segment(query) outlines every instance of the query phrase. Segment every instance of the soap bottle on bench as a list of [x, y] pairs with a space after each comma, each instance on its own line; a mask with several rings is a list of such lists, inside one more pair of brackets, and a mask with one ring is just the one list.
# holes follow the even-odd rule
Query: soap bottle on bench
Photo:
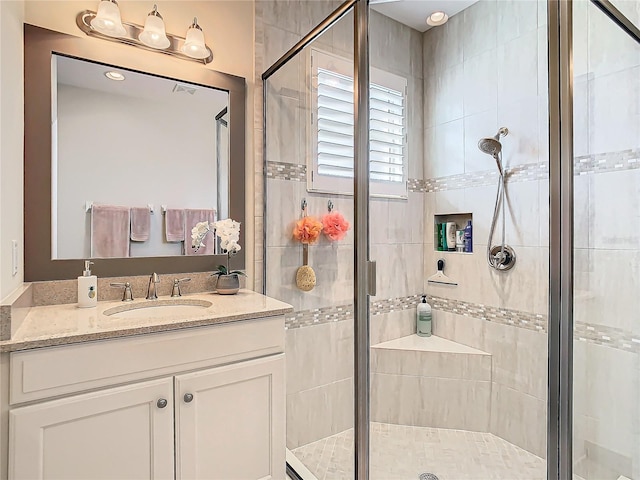
[[432, 311], [431, 306], [427, 303], [426, 299], [426, 295], [422, 295], [422, 301], [418, 304], [416, 313], [417, 329], [417, 335], [419, 336], [428, 337], [432, 335]]
[[90, 265], [94, 263], [87, 260], [85, 262], [85, 269], [82, 276], [78, 277], [78, 307], [83, 308], [97, 307], [97, 277], [91, 274]]

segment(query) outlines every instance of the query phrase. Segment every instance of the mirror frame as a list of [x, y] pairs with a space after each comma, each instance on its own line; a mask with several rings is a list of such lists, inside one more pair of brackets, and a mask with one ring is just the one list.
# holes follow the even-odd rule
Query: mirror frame
[[[246, 82], [244, 78], [211, 70], [202, 65], [139, 49], [90, 38], [77, 37], [26, 24], [24, 28], [24, 282], [70, 279], [74, 279], [82, 274], [84, 259], [52, 259], [52, 181], [51, 76], [52, 54], [59, 54], [110, 66], [118, 67], [156, 76], [223, 90], [229, 92], [230, 198], [230, 217], [245, 226], [245, 148]], [[101, 277], [129, 276], [156, 273], [176, 273], [212, 271], [226, 259], [226, 255], [182, 256], [135, 257], [112, 259], [92, 259], [94, 272]], [[231, 268], [245, 269], [245, 248], [231, 259]], [[245, 246], [244, 227], [240, 237], [240, 245]]]

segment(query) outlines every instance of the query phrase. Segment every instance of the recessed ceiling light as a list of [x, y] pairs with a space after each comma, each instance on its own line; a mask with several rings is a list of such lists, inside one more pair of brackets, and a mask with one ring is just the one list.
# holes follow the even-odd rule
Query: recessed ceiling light
[[112, 71], [108, 71], [104, 73], [105, 76], [110, 79], [116, 81], [121, 81], [125, 80], [125, 76], [122, 74], [118, 72]]
[[426, 23], [431, 26], [438, 26], [442, 25], [447, 22], [448, 18], [448, 16], [445, 12], [439, 11], [435, 11], [437, 12], [433, 12], [426, 20]]

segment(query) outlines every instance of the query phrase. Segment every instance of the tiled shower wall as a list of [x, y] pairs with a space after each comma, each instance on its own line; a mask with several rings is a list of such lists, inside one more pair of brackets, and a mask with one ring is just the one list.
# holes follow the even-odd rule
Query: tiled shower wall
[[[589, 2], [574, 2], [574, 116], [576, 164], [588, 166], [578, 168], [575, 177], [575, 318], [581, 331], [576, 332], [574, 363], [574, 424], [576, 472], [585, 478], [593, 479], [621, 475], [631, 478], [640, 478], [640, 405], [637, 400], [640, 394], [640, 295], [640, 89], [640, 47]], [[640, 3], [622, 0], [613, 3], [637, 26], [640, 20]]]
[[[460, 307], [435, 312], [435, 333], [493, 354], [491, 432], [539, 455], [544, 455], [546, 411], [548, 264], [548, 186], [546, 1], [480, 1], [441, 27], [425, 33], [425, 151], [426, 231], [425, 256], [426, 268], [442, 255], [433, 250], [432, 213], [472, 212], [474, 221], [474, 255], [445, 254], [447, 273], [460, 283], [455, 289], [427, 285], [430, 294], [466, 302]], [[638, 397], [640, 382], [640, 334], [637, 319], [638, 306], [640, 224], [636, 221], [640, 210], [640, 81], [640, 48], [586, 0], [575, 4], [575, 241], [575, 399], [574, 448], [578, 473], [587, 478], [600, 478], [604, 474], [638, 476], [640, 409], [634, 399]], [[509, 127], [510, 134], [502, 139], [504, 160], [508, 170], [506, 239], [518, 255], [517, 266], [508, 273], [493, 272], [486, 266], [485, 251], [497, 183], [493, 158], [478, 152], [477, 139], [492, 135], [502, 126]], [[505, 321], [492, 314], [469, 312], [466, 303], [512, 309], [513, 318]], [[638, 3], [621, 1], [618, 6], [636, 23], [640, 17]], [[523, 315], [542, 319], [542, 323], [516, 321]]]
[[[434, 311], [435, 334], [492, 353], [491, 409], [489, 431], [540, 456], [544, 456], [546, 432], [547, 343], [546, 326], [548, 295], [548, 182], [546, 20], [546, 2], [482, 0], [452, 18], [443, 27], [431, 29], [424, 34], [424, 83], [425, 201], [425, 278], [433, 272], [438, 258], [446, 259], [445, 273], [459, 283], [457, 287], [424, 284], [428, 294], [450, 299], [454, 307]], [[502, 139], [504, 164], [509, 172], [507, 189], [506, 242], [516, 250], [517, 263], [509, 272], [495, 272], [487, 265], [486, 249], [498, 182], [497, 168], [492, 157], [482, 153], [476, 146], [480, 138], [493, 136], [503, 126], [509, 128], [509, 135]], [[434, 214], [471, 213], [473, 217], [473, 255], [437, 252], [434, 247]], [[501, 232], [498, 227], [492, 243], [499, 243]], [[491, 312], [496, 308], [505, 315]]]
[[[381, 274], [372, 317], [372, 344], [413, 333], [416, 296], [424, 287], [433, 297], [436, 334], [493, 354], [490, 431], [537, 454], [544, 455], [546, 423], [548, 268], [548, 151], [546, 2], [483, 0], [453, 18], [445, 25], [422, 35], [373, 12], [371, 36], [373, 64], [409, 77], [411, 116], [409, 126], [410, 200], [372, 200], [371, 251]], [[637, 223], [639, 146], [638, 55], [632, 44], [587, 8], [587, 1], [577, 2], [576, 25], [584, 21], [584, 32], [576, 31], [576, 233], [577, 343], [576, 350], [576, 456], [592, 455], [625, 460], [631, 473], [632, 445], [638, 445], [638, 407], [626, 403], [637, 397], [640, 343], [637, 324], [638, 297], [632, 293], [640, 279], [636, 266], [640, 228]], [[267, 294], [292, 303], [297, 311], [287, 322], [288, 384], [288, 446], [302, 445], [352, 426], [352, 281], [353, 236], [335, 245], [323, 240], [311, 248], [310, 261], [318, 276], [318, 287], [307, 294], [296, 289], [293, 276], [303, 257], [289, 236], [303, 196], [308, 200], [310, 214], [322, 215], [328, 198], [352, 221], [352, 198], [306, 193], [306, 93], [304, 60], [301, 56], [271, 79], [269, 113], [276, 124], [269, 124], [267, 256]], [[340, 2], [288, 1], [256, 1], [256, 71], [258, 75], [332, 10]], [[503, 125], [511, 130], [503, 141], [508, 178], [507, 242], [516, 249], [518, 265], [509, 273], [492, 272], [486, 263], [485, 251], [498, 178], [492, 158], [477, 151], [478, 138], [492, 135]], [[434, 252], [433, 214], [459, 212], [474, 213], [474, 255]], [[352, 17], [348, 17], [318, 40], [317, 47], [350, 57], [352, 48]], [[256, 103], [256, 204], [262, 203], [261, 96]], [[433, 287], [425, 283], [440, 256], [447, 261], [445, 272], [460, 283], [458, 287]], [[607, 189], [624, 189], [626, 202], [607, 200]], [[611, 391], [619, 391], [620, 408], [605, 408]], [[400, 403], [406, 392], [393, 392]], [[256, 231], [261, 231], [262, 217], [258, 217]], [[255, 257], [262, 263], [261, 249]], [[375, 57], [385, 51], [390, 57]]]
[[[306, 160], [310, 154], [311, 142], [307, 126], [311, 120], [308, 105], [309, 83], [307, 71], [309, 59], [306, 51], [294, 59], [268, 81], [267, 191], [266, 258], [267, 294], [292, 304], [297, 312], [287, 321], [287, 439], [289, 448], [293, 448], [345, 430], [353, 425], [353, 231], [342, 241], [333, 244], [324, 238], [310, 248], [309, 262], [317, 274], [317, 286], [310, 292], [303, 292], [295, 287], [295, 272], [302, 262], [302, 247], [292, 239], [293, 224], [300, 216], [301, 199], [307, 198], [309, 215], [320, 216], [327, 212], [327, 202], [331, 199], [337, 209], [353, 224], [353, 197], [310, 193], [306, 189]], [[395, 273], [381, 275], [376, 299], [386, 304], [372, 318], [373, 343], [414, 333], [414, 312], [411, 308], [423, 287], [423, 197], [421, 193], [410, 192], [407, 200], [373, 199], [371, 206], [371, 255], [378, 260], [379, 271]], [[371, 19], [372, 65], [405, 77], [408, 81], [408, 151], [411, 179], [422, 179], [422, 39], [418, 32], [372, 11]], [[320, 20], [329, 13], [329, 8], [321, 16], [320, 2], [261, 2], [265, 50], [269, 64], [310, 29], [309, 16]], [[351, 13], [318, 39], [313, 47], [347, 58], [353, 58], [353, 17]]]

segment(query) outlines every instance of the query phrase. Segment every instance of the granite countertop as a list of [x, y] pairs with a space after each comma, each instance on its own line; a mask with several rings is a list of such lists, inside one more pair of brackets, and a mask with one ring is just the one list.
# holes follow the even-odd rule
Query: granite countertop
[[[8, 352], [50, 346], [61, 345], [150, 333], [177, 330], [184, 328], [219, 324], [251, 319], [281, 315], [293, 311], [290, 305], [248, 290], [241, 290], [237, 295], [222, 295], [208, 292], [183, 296], [178, 299], [164, 297], [152, 301], [143, 299], [130, 302], [110, 301], [98, 302], [97, 308], [78, 308], [76, 304], [68, 304], [32, 307], [11, 339], [0, 342], [0, 352]], [[173, 307], [149, 309], [140, 317], [114, 314], [105, 316], [105, 311], [116, 311], [149, 304], [165, 305], [177, 299], [182, 303], [194, 305], [211, 302], [211, 306], [207, 307], [182, 309]]]

